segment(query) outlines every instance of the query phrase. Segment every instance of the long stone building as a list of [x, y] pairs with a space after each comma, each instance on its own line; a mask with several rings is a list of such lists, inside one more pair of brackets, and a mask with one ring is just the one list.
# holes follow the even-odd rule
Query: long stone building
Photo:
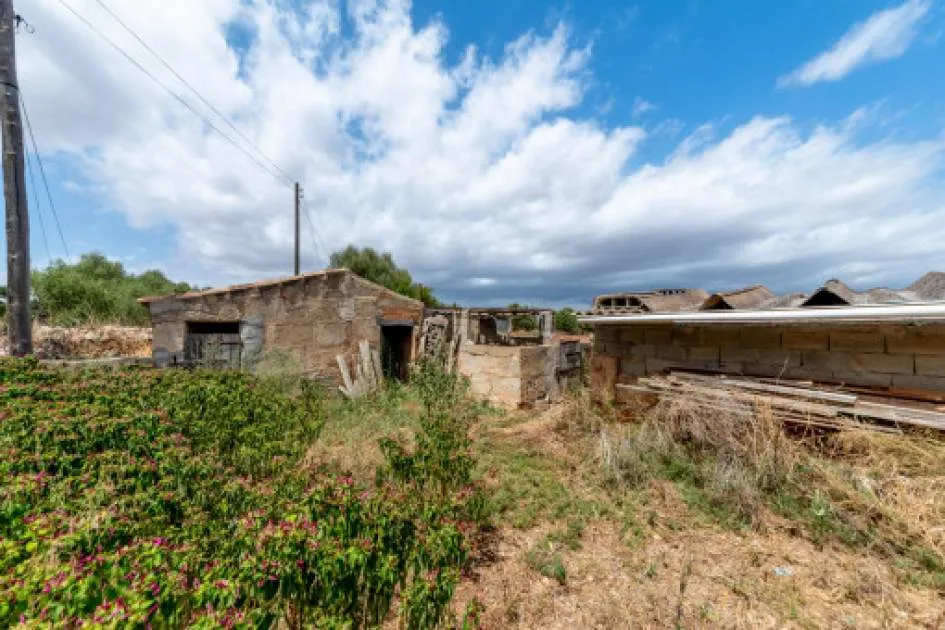
[[251, 369], [269, 351], [281, 351], [295, 357], [305, 375], [328, 383], [341, 384], [337, 356], [351, 357], [357, 353], [359, 342], [366, 341], [380, 353], [384, 370], [389, 377], [403, 378], [414, 355], [419, 326], [423, 316], [423, 304], [364, 279], [345, 269], [332, 269], [293, 277], [188, 293], [143, 298], [138, 301], [149, 308], [153, 329], [153, 355], [157, 366], [209, 362], [225, 367]]

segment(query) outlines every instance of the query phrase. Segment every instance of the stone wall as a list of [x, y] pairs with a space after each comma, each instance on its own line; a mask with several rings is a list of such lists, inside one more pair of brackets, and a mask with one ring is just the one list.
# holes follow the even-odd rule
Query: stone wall
[[558, 349], [557, 345], [533, 346], [510, 346], [463, 344], [460, 348], [457, 365], [459, 372], [468, 378], [473, 394], [503, 407], [512, 408], [556, 399], [558, 395], [557, 376], [557, 361]]
[[375, 348], [379, 347], [381, 334], [380, 321], [411, 322], [418, 326], [422, 317], [422, 304], [394, 293], [345, 271], [330, 271], [319, 274], [312, 274], [278, 283], [270, 283], [163, 299], [149, 303], [153, 328], [153, 350], [156, 361], [166, 363], [182, 359], [187, 322], [241, 322], [244, 357], [256, 358], [269, 350], [281, 350], [294, 357], [306, 375], [330, 382], [341, 383], [335, 356], [356, 354], [359, 340], [366, 340]]
[[[800, 379], [856, 385], [945, 391], [945, 323], [857, 324], [835, 322], [827, 324], [707, 324], [599, 325], [595, 327], [594, 370], [598, 375], [614, 372], [616, 382], [630, 382], [641, 376], [658, 374], [674, 368], [702, 370], [738, 375]], [[606, 388], [608, 378], [601, 376], [599, 386]]]

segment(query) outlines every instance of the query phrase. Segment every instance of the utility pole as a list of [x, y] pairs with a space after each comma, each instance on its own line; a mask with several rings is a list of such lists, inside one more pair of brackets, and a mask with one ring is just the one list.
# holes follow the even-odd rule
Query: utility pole
[[17, 18], [11, 0], [0, 0], [0, 86], [3, 95], [0, 103], [2, 118], [2, 151], [7, 247], [7, 326], [10, 355], [23, 356], [33, 353], [30, 307], [29, 221], [24, 171], [23, 139], [19, 103], [19, 93], [15, 55], [15, 41]]
[[294, 186], [295, 194], [294, 237], [294, 276], [300, 276], [300, 215], [301, 193], [300, 185], [297, 181]]

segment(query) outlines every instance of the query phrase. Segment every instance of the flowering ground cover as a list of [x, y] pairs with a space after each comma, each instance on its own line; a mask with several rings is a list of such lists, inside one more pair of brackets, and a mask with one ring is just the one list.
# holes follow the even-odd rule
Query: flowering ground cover
[[0, 626], [209, 627], [373, 627], [396, 614], [407, 627], [431, 627], [442, 621], [471, 551], [472, 532], [483, 515], [483, 496], [471, 482], [473, 467], [467, 435], [471, 414], [461, 382], [424, 366], [416, 377], [420, 424], [410, 443], [385, 439], [374, 484], [358, 481], [307, 457], [333, 407], [318, 387], [299, 381], [288, 392], [284, 384], [235, 373], [136, 370], [69, 372], [44, 367], [32, 360], [0, 360]]

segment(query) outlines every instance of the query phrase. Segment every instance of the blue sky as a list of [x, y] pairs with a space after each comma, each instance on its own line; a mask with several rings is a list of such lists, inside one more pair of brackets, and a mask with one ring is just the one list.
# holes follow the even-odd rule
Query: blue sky
[[[748, 3], [727, 1], [538, 3], [533, 1], [285, 2], [109, 0], [108, 5], [249, 138], [249, 146], [90, 0], [68, 0], [73, 7], [259, 160], [270, 158], [303, 185], [317, 235], [304, 226], [303, 259], [306, 269], [322, 267], [326, 252], [353, 243], [386, 249], [447, 299], [483, 303], [522, 302], [585, 305], [598, 291], [696, 285], [719, 290], [762, 281], [779, 291], [807, 290], [836, 275], [857, 285], [906, 284], [940, 262], [945, 213], [942, 160], [945, 125], [945, 7], [935, 0]], [[21, 0], [16, 8], [37, 30], [18, 37], [21, 81], [70, 252], [102, 251], [137, 271], [156, 266], [175, 278], [205, 285], [245, 281], [291, 271], [291, 192], [165, 93], [53, 0]], [[51, 257], [64, 256], [44, 198], [31, 209], [43, 215]], [[33, 266], [49, 260], [38, 222], [33, 220]]]

